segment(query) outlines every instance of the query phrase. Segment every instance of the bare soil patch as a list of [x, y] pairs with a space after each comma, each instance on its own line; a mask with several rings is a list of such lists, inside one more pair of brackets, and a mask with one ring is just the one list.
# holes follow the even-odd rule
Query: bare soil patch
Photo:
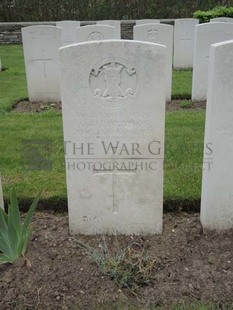
[[[62, 109], [61, 102], [48, 103], [36, 102], [31, 102], [24, 100], [25, 101], [20, 101], [15, 104], [13, 110], [15, 112], [23, 113], [34, 112], [38, 112], [36, 113], [47, 111], [45, 110], [52, 109], [61, 112]], [[166, 103], [166, 110], [169, 111], [184, 110], [196, 110], [205, 109], [206, 105], [206, 102], [193, 102], [191, 106], [187, 108], [182, 108], [180, 104], [181, 101], [184, 101], [182, 100], [173, 100], [170, 102]]]
[[23, 258], [19, 260], [13, 265], [0, 265], [0, 310], [11, 309], [89, 309], [120, 309], [116, 307], [122, 304], [122, 309], [130, 309], [130, 305], [140, 309], [148, 309], [152, 306], [163, 307], [170, 310], [172, 304], [185, 301], [187, 305], [201, 302], [205, 304], [214, 303], [221, 309], [222, 305], [233, 307], [233, 231], [221, 234], [207, 232], [203, 233], [198, 214], [164, 214], [164, 233], [160, 236], [150, 236], [144, 237], [136, 236], [106, 236], [106, 241], [110, 250], [117, 248], [121, 249], [134, 242], [138, 244], [147, 251], [149, 256], [155, 260], [155, 264], [151, 273], [152, 281], [147, 285], [140, 287], [133, 295], [128, 288], [119, 288], [109, 276], [101, 274], [97, 266], [89, 255], [78, 245], [77, 240], [89, 245], [98, 250], [101, 243], [101, 237], [79, 235], [74, 238], [68, 234], [68, 219], [67, 214], [59, 214], [44, 212], [38, 212], [34, 217], [33, 224], [33, 232], [26, 255], [32, 264], [31, 268], [27, 267]]

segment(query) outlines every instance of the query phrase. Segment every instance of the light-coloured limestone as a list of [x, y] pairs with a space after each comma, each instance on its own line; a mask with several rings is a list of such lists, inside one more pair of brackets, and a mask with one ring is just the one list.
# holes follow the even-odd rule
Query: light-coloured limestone
[[133, 31], [134, 35], [134, 40], [144, 41], [165, 45], [167, 48], [167, 55], [166, 76], [166, 100], [169, 101], [171, 100], [172, 88], [172, 70], [173, 48], [173, 26], [171, 25], [159, 24], [153, 23], [155, 24], [147, 24], [143, 25], [135, 26]]
[[74, 21], [68, 20], [70, 21], [62, 21], [56, 22], [56, 24], [57, 26], [62, 28], [62, 45], [67, 45], [71, 44], [76, 43], [76, 34], [75, 29], [79, 27], [80, 27], [80, 21]]
[[1, 175], [0, 178], [0, 208], [4, 210], [4, 205], [3, 192], [2, 188]]
[[192, 101], [205, 101], [207, 96], [207, 86], [208, 74], [209, 54], [211, 45], [217, 43], [224, 41], [233, 39], [233, 24], [229, 23], [214, 23], [209, 23], [198, 25], [196, 27], [194, 49], [194, 60], [193, 69], [192, 92]]
[[180, 69], [181, 68], [192, 68], [193, 66], [194, 43], [195, 31], [195, 26], [199, 24], [199, 20], [197, 19], [190, 18], [187, 18], [183, 19], [176, 19], [175, 21], [174, 36], [174, 59], [173, 64], [174, 68]]
[[233, 151], [233, 60], [233, 40], [211, 45], [208, 87], [207, 106], [206, 116], [205, 139], [204, 167], [202, 185], [201, 214], [201, 221], [204, 229], [220, 230], [233, 229], [233, 171], [232, 167]]
[[162, 232], [163, 180], [164, 135], [165, 111], [165, 80], [166, 50], [165, 46], [135, 41], [119, 40], [88, 42], [60, 48], [61, 78], [61, 85], [66, 164], [70, 233], [92, 234], [113, 233], [124, 234], [156, 234]]
[[76, 29], [76, 42], [79, 43], [87, 41], [96, 41], [114, 39], [120, 39], [118, 31], [116, 27], [105, 25], [92, 25], [88, 26], [84, 26]]
[[160, 20], [158, 19], [140, 19], [142, 20], [138, 20], [136, 21], [136, 25], [141, 25], [155, 23], [160, 23]]
[[224, 22], [233, 23], [233, 18], [227, 17], [217, 17], [219, 18], [214, 18], [209, 21], [211, 22]]
[[61, 33], [62, 29], [60, 27], [40, 25], [42, 26], [31, 26], [22, 28], [22, 32], [24, 55], [26, 70], [27, 81], [29, 100], [32, 101], [43, 101], [43, 102], [60, 100], [59, 70], [58, 53], [58, 48], [62, 47], [61, 38]]
[[106, 25], [116, 27], [118, 32], [118, 37], [120, 40], [121, 36], [121, 22], [117, 20], [100, 20], [102, 21], [97, 21], [97, 26], [98, 24], [101, 25]]

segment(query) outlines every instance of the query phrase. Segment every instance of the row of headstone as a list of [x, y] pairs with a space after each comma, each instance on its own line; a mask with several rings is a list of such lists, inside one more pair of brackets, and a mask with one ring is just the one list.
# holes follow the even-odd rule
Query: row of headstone
[[[119, 28], [114, 26], [102, 25], [95, 25], [80, 27], [76, 27], [79, 22], [65, 22], [66, 27], [60, 23], [63, 28], [51, 26], [35, 26], [22, 28], [22, 32], [28, 85], [29, 101], [55, 101], [60, 100], [57, 49], [63, 45], [78, 42], [108, 39], [119, 39]], [[194, 19], [176, 20], [175, 30], [174, 57], [174, 66], [190, 67], [192, 64], [192, 55], [194, 49], [194, 63], [192, 89], [192, 101], [202, 101], [206, 100], [208, 62], [210, 45], [219, 42], [226, 40], [233, 39], [233, 23], [225, 22], [215, 22], [199, 25], [197, 25], [198, 21]], [[172, 66], [173, 44], [173, 26], [162, 24], [155, 21], [149, 24], [139, 25], [134, 27], [134, 39], [161, 44], [167, 47], [167, 88], [166, 100], [171, 101], [172, 81]], [[194, 28], [196, 28], [195, 41], [192, 40]], [[66, 29], [74, 29], [73, 32]]]
[[64, 45], [87, 41], [113, 39], [119, 39], [119, 29], [115, 27], [106, 25], [94, 25], [82, 27], [75, 27], [81, 24], [78, 22], [68, 21], [70, 22], [57, 22], [62, 27], [48, 26], [43, 25], [41, 26], [31, 26], [22, 28], [22, 34], [27, 81], [29, 100], [32, 101], [60, 101], [59, 71], [58, 58], [58, 48]]
[[162, 24], [158, 23], [150, 23], [152, 24], [147, 24], [135, 26], [133, 30], [133, 36], [134, 40], [150, 42], [160, 44], [166, 46], [166, 97], [166, 101], [170, 101], [171, 100], [172, 88], [172, 69], [173, 47], [173, 26], [171, 25]]
[[[112, 233], [117, 234], [156, 234], [162, 232], [163, 194], [163, 170], [166, 84], [166, 66], [167, 52], [165, 46], [136, 41], [112, 40], [110, 41], [85, 43], [61, 48], [60, 52], [63, 117], [70, 231], [71, 233], [92, 234]], [[203, 173], [201, 212], [201, 219], [204, 229], [223, 230], [233, 228], [233, 209], [232, 205], [233, 189], [233, 170], [231, 169], [233, 153], [232, 139], [233, 135], [233, 41], [211, 45], [208, 96], [206, 116], [205, 143], [206, 147], [203, 167], [213, 162], [212, 166], [207, 166]]]

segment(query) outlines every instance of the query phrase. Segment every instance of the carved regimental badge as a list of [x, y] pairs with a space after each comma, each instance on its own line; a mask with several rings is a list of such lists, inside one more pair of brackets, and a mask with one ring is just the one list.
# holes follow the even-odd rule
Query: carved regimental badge
[[152, 42], [157, 43], [159, 38], [159, 31], [156, 29], [151, 29], [147, 32], [146, 37], [146, 39], [150, 42]]
[[100, 100], [100, 102], [109, 106], [117, 106], [120, 104], [124, 104], [130, 100], [135, 94], [137, 90], [137, 75], [135, 70], [132, 66], [126, 65], [121, 62], [112, 61], [110, 62], [103, 62], [95, 67], [90, 73], [89, 82], [91, 90], [94, 96]]
[[103, 34], [102, 34], [98, 32], [93, 32], [91, 33], [90, 33], [87, 39], [88, 41], [103, 40], [104, 38]]

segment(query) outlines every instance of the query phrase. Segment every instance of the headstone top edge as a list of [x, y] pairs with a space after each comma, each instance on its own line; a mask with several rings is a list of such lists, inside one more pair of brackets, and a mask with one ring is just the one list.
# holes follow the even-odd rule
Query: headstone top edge
[[197, 28], [211, 28], [216, 27], [217, 24], [220, 27], [229, 27], [229, 25], [233, 25], [233, 23], [217, 22], [212, 23], [208, 22], [209, 23], [204, 23], [196, 25]]
[[131, 45], [143, 44], [145, 46], [155, 47], [156, 49], [160, 48], [161, 49], [167, 49], [166, 45], [149, 42], [137, 40], [130, 40], [114, 39], [110, 39], [108, 40], [90, 41], [88, 41], [77, 43], [72, 44], [64, 46], [59, 48], [59, 52], [61, 52], [68, 49], [77, 47], [78, 46], [87, 46], [91, 44], [98, 46], [99, 45], [107, 45], [111, 43], [121, 43], [121, 45], [125, 45], [123, 44], [127, 43]]
[[216, 43], [211, 45], [211, 47], [215, 48], [224, 47], [227, 45], [233, 45], [233, 38], [232, 40], [228, 40]]
[[144, 23], [146, 24], [135, 25], [134, 28], [141, 28], [145, 27], [145, 28], [149, 26], [152, 27], [150, 26], [164, 28], [170, 29], [169, 28], [171, 29], [175, 27], [173, 25], [158, 23]]
[[46, 29], [44, 28], [49, 29], [62, 29], [61, 27], [50, 25], [35, 25], [31, 26], [28, 26], [22, 27], [22, 31], [26, 31], [26, 29], [28, 30], [32, 29], [30, 30], [37, 29]]

